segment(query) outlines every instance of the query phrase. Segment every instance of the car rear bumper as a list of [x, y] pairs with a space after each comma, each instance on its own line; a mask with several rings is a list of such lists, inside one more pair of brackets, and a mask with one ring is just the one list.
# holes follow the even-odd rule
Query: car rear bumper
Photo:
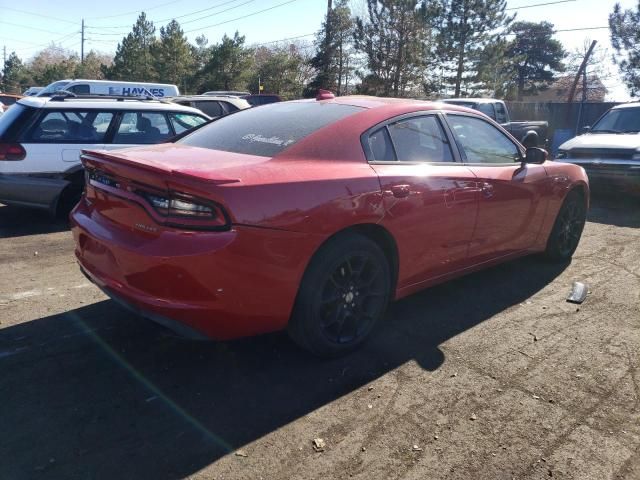
[[595, 191], [623, 192], [640, 194], [640, 161], [630, 160], [603, 159], [593, 160], [585, 160], [563, 159], [562, 162], [572, 163], [583, 167], [588, 176], [591, 189]]
[[[204, 335], [219, 341], [280, 330], [287, 325], [306, 263], [319, 239], [298, 233], [250, 227], [238, 226], [227, 232], [189, 232], [166, 229], [158, 235], [117, 226], [91, 208], [83, 199], [71, 214], [72, 231], [76, 244], [75, 255], [85, 274], [108, 295], [131, 310], [191, 337]], [[175, 321], [182, 325], [176, 329]]]
[[49, 210], [53, 210], [61, 193], [70, 182], [59, 178], [53, 178], [35, 177], [31, 175], [7, 174], [0, 174], [0, 203]]

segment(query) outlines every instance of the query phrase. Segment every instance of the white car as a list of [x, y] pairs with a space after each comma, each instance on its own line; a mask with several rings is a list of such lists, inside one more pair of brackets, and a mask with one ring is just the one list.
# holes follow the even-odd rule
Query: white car
[[640, 194], [640, 103], [629, 103], [616, 106], [607, 111], [599, 120], [582, 135], [576, 137], [562, 144], [559, 148], [556, 160], [576, 164], [584, 168], [588, 175], [593, 191], [624, 192]]
[[61, 91], [69, 92], [76, 95], [130, 96], [135, 96], [144, 97], [151, 96], [159, 98], [180, 95], [177, 85], [156, 83], [101, 80], [73, 79], [66, 79], [54, 82], [50, 84], [38, 93], [37, 96], [50, 97]]
[[163, 142], [207, 122], [210, 118], [197, 109], [166, 102], [132, 99], [71, 98], [67, 97], [25, 97], [20, 100], [0, 118], [0, 203], [45, 209], [53, 213], [60, 213], [69, 210], [78, 200], [84, 186], [84, 175], [79, 156], [83, 149], [101, 149], [108, 150]]

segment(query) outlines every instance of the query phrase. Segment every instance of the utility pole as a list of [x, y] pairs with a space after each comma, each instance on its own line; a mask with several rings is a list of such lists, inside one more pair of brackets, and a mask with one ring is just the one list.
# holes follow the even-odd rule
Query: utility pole
[[84, 53], [85, 33], [85, 29], [84, 18], [82, 19], [81, 36], [81, 62], [83, 65], [84, 61]]
[[[6, 69], [6, 45], [4, 45], [3, 48], [3, 74]], [[3, 89], [6, 89], [6, 81], [3, 75], [3, 79], [2, 84]]]
[[571, 88], [568, 99], [567, 122], [571, 116], [571, 104], [574, 99], [576, 89], [582, 75], [584, 75], [583, 80], [583, 100], [580, 105], [577, 119], [575, 127], [575, 134], [579, 133], [580, 124], [582, 120], [582, 113], [586, 96], [586, 68], [590, 57], [598, 41], [593, 40], [579, 68]]

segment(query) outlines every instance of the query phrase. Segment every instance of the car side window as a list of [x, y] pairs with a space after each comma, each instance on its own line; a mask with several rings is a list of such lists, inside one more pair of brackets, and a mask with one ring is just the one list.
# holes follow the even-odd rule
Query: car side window
[[447, 118], [462, 152], [469, 163], [507, 163], [520, 161], [520, 149], [508, 137], [490, 123], [480, 118], [452, 114], [448, 114]]
[[492, 103], [479, 103], [476, 109], [486, 115], [493, 119], [496, 119], [496, 114], [494, 110], [494, 107]]
[[33, 128], [27, 137], [26, 142], [45, 143], [99, 143], [103, 142], [106, 132], [113, 118], [113, 113], [93, 111], [48, 111]]
[[171, 132], [165, 114], [158, 112], [126, 112], [123, 115], [117, 132], [113, 140], [113, 144], [150, 144], [159, 143], [171, 136]]
[[220, 104], [216, 101], [196, 101], [194, 106], [203, 112], [211, 117], [218, 117], [224, 114], [223, 110]]
[[368, 139], [369, 147], [373, 161], [395, 161], [396, 159], [395, 154], [388, 131], [386, 127], [382, 127], [369, 135]]
[[438, 119], [435, 115], [426, 115], [406, 119], [387, 125], [393, 143], [398, 161], [419, 162], [453, 162], [454, 160], [450, 146], [446, 136]]
[[507, 113], [504, 104], [500, 103], [496, 103], [495, 105], [496, 113], [495, 119], [497, 123], [503, 124], [508, 122]]
[[80, 95], [89, 95], [90, 93], [90, 86], [87, 84], [79, 84], [69, 88], [68, 90], [75, 94]]
[[205, 122], [207, 122], [205, 118], [195, 115], [183, 113], [173, 113], [169, 116], [172, 125], [176, 134], [180, 134]]
[[227, 113], [232, 113], [238, 110], [238, 108], [234, 105], [232, 103], [226, 102], [220, 102], [223, 106]]

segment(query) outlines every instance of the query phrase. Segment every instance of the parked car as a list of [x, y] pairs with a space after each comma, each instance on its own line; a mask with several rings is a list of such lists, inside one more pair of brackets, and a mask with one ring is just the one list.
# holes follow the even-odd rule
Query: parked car
[[599, 190], [613, 192], [623, 192], [640, 194], [640, 103], [630, 103], [616, 106], [606, 112], [591, 128], [587, 128], [585, 134], [576, 137], [560, 145], [556, 159], [557, 161], [568, 162], [582, 166], [586, 171], [594, 190]]
[[87, 148], [114, 149], [145, 144], [159, 143], [209, 120], [207, 116], [198, 110], [166, 102], [125, 99], [42, 97], [25, 97], [19, 101], [0, 118], [0, 203], [47, 209], [52, 213], [68, 211], [77, 202], [84, 185], [84, 175], [79, 156], [82, 149]]
[[498, 124], [473, 110], [437, 103], [369, 97], [341, 97], [332, 99], [275, 103], [242, 111], [206, 125], [175, 143], [117, 152], [87, 151], [82, 157], [89, 180], [85, 194], [71, 215], [77, 258], [87, 277], [122, 305], [191, 336], [227, 339], [285, 329], [298, 344], [318, 355], [339, 355], [360, 346], [383, 316], [387, 303], [448, 279], [530, 253], [543, 252], [552, 260], [567, 261], [578, 246], [589, 201], [589, 188], [584, 170], [578, 166], [547, 161], [544, 149], [526, 149]]
[[35, 87], [30, 87], [23, 92], [23, 96], [32, 96], [36, 95], [43, 90], [44, 90], [44, 87], [37, 87], [33, 86]]
[[279, 95], [271, 94], [251, 94], [253, 95], [248, 95], [241, 97], [248, 101], [251, 106], [258, 106], [282, 101], [282, 99]]
[[22, 97], [23, 96], [3, 93], [0, 93], [0, 113], [4, 112], [7, 109]]
[[485, 98], [455, 98], [442, 100], [443, 102], [462, 106], [480, 111], [498, 123], [522, 143], [525, 147], [531, 147], [535, 146], [546, 147], [548, 140], [548, 122], [544, 121], [511, 121], [509, 112], [505, 103], [500, 100]]
[[114, 81], [106, 80], [66, 79], [54, 82], [49, 85], [37, 94], [37, 96], [46, 97], [50, 97], [55, 94], [62, 91], [69, 92], [79, 95], [127, 96], [139, 96], [143, 97], [150, 96], [160, 98], [180, 95], [177, 85], [154, 83]]
[[234, 91], [221, 90], [217, 91], [208, 91], [203, 93], [203, 95], [224, 96], [232, 96], [241, 97], [245, 96], [250, 95], [250, 92], [242, 91]]
[[246, 100], [236, 97], [201, 95], [193, 95], [191, 96], [182, 96], [166, 98], [170, 101], [181, 105], [190, 106], [198, 109], [205, 113], [212, 118], [216, 118], [244, 109], [252, 107]]

